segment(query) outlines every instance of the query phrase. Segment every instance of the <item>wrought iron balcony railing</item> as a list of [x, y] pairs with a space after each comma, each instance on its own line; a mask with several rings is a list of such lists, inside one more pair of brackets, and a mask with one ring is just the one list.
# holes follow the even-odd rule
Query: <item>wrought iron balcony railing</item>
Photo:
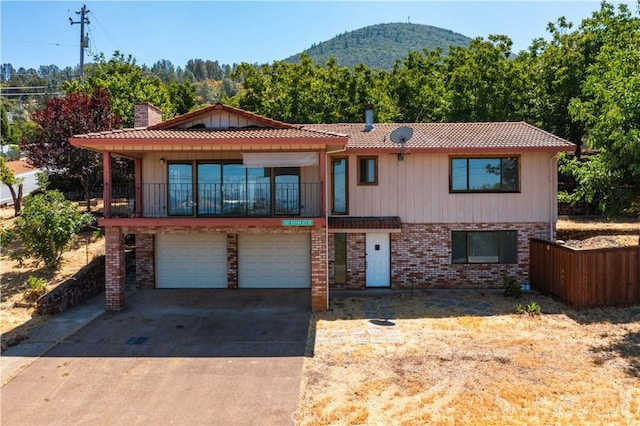
[[135, 217], [137, 203], [141, 203], [140, 208], [141, 216], [147, 218], [170, 217], [273, 217], [284, 216], [321, 217], [322, 196], [321, 183], [268, 183], [196, 184], [143, 184], [141, 190], [141, 199], [136, 201], [136, 190], [134, 185], [112, 185], [111, 189], [105, 185], [105, 191], [111, 190], [111, 217]]

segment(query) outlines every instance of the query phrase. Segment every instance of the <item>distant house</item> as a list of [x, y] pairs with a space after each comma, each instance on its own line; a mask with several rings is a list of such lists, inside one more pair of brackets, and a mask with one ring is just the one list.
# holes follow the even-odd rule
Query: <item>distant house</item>
[[[374, 124], [372, 110], [366, 111], [364, 123], [295, 125], [283, 123], [219, 103], [163, 122], [160, 110], [149, 104], [137, 104], [136, 128], [73, 136], [71, 144], [104, 153], [104, 218], [99, 222], [106, 229], [106, 309], [124, 309], [124, 235], [136, 235], [136, 279], [139, 288], [309, 288], [312, 310], [326, 310], [331, 288], [487, 288], [500, 286], [502, 275], [512, 275], [527, 281], [530, 237], [554, 238], [557, 212], [557, 153], [574, 150], [574, 144], [523, 122], [492, 123]], [[135, 186], [125, 197], [111, 183], [111, 160], [118, 155], [135, 161]], [[397, 143], [398, 135], [409, 137], [404, 144]]]

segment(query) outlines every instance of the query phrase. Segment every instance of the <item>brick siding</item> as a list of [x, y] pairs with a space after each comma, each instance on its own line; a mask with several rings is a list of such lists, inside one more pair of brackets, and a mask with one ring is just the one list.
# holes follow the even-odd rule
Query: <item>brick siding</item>
[[105, 230], [105, 288], [106, 310], [111, 311], [117, 311], [122, 310], [126, 307], [125, 298], [125, 267], [124, 236], [121, 227], [107, 227]]
[[311, 233], [311, 302], [313, 311], [326, 311], [328, 308], [328, 283], [327, 240], [326, 228], [312, 228]]
[[228, 281], [227, 285], [229, 289], [238, 289], [238, 234], [232, 233], [227, 233], [227, 277]]
[[[403, 224], [401, 233], [391, 233], [391, 287], [398, 289], [425, 288], [500, 288], [504, 275], [515, 276], [521, 282], [528, 282], [529, 250], [529, 238], [548, 238], [550, 230], [547, 223], [495, 223], [493, 224]], [[451, 264], [451, 231], [472, 231], [474, 230], [518, 230], [517, 246], [518, 264]], [[347, 286], [336, 286], [333, 275], [334, 236], [329, 237], [330, 268], [331, 274], [329, 278], [330, 288], [365, 289], [365, 233], [349, 233], [347, 237]]]
[[[143, 265], [136, 265], [136, 273], [140, 271], [143, 275], [143, 279], [137, 278], [137, 285], [141, 288], [153, 288], [155, 280], [154, 271], [154, 234], [164, 233], [177, 234], [193, 232], [217, 234], [227, 234], [227, 276], [229, 289], [238, 289], [238, 234], [286, 234], [311, 233], [311, 303], [313, 311], [325, 311], [328, 307], [328, 289], [327, 238], [326, 228], [305, 228], [253, 227], [249, 228], [241, 227], [217, 227], [213, 226], [205, 227], [139, 227], [131, 226], [122, 228], [112, 227], [107, 227], [107, 264], [113, 266], [107, 266], [107, 286], [113, 281], [112, 287], [116, 293], [118, 288], [115, 283], [122, 281], [122, 304], [124, 308], [124, 240], [121, 234], [136, 234], [136, 262], [141, 261]], [[122, 258], [122, 267], [121, 278], [112, 275], [115, 271], [116, 259]], [[119, 234], [122, 241], [119, 244], [115, 241], [109, 244], [109, 238], [116, 239], [115, 233]], [[112, 306], [119, 306], [116, 302]], [[119, 251], [121, 255], [115, 253]]]
[[151, 289], [155, 288], [155, 270], [154, 266], [155, 262], [154, 256], [155, 252], [155, 239], [153, 234], [136, 234], [136, 247], [135, 251], [136, 259], [136, 287], [140, 289]]

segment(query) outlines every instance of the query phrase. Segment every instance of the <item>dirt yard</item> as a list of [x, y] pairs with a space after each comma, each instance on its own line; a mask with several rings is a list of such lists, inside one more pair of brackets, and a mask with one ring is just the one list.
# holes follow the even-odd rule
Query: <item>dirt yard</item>
[[[368, 425], [557, 424], [640, 424], [640, 307], [592, 310], [578, 313], [549, 298], [527, 293], [520, 299], [506, 299], [500, 292], [462, 291], [416, 291], [373, 297], [354, 296], [332, 297], [329, 313], [314, 314], [296, 418], [299, 425]], [[528, 304], [532, 301], [539, 303], [542, 315], [515, 314], [516, 303]]]
[[[104, 238], [94, 238], [90, 231], [77, 236], [70, 250], [64, 254], [62, 266], [56, 271], [52, 271], [42, 265], [38, 265], [33, 262], [27, 262], [22, 266], [9, 259], [5, 249], [0, 254], [1, 275], [0, 282], [0, 331], [2, 335], [3, 348], [7, 342], [14, 344], [28, 336], [29, 331], [41, 325], [48, 317], [36, 314], [33, 306], [21, 307], [24, 302], [22, 293], [25, 283], [30, 275], [43, 278], [47, 283], [47, 288], [51, 289], [74, 274], [97, 256], [104, 254]], [[1, 208], [0, 213], [0, 226], [12, 226], [13, 218], [13, 208]]]

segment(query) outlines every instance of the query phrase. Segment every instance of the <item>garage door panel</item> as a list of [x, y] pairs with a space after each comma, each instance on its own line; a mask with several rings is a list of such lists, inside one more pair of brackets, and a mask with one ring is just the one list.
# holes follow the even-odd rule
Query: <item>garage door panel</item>
[[227, 268], [226, 235], [216, 234], [159, 234], [156, 238], [156, 288], [227, 288]]
[[239, 287], [244, 288], [309, 288], [311, 280], [310, 253], [310, 234], [288, 234], [274, 235], [248, 234], [239, 236]]

